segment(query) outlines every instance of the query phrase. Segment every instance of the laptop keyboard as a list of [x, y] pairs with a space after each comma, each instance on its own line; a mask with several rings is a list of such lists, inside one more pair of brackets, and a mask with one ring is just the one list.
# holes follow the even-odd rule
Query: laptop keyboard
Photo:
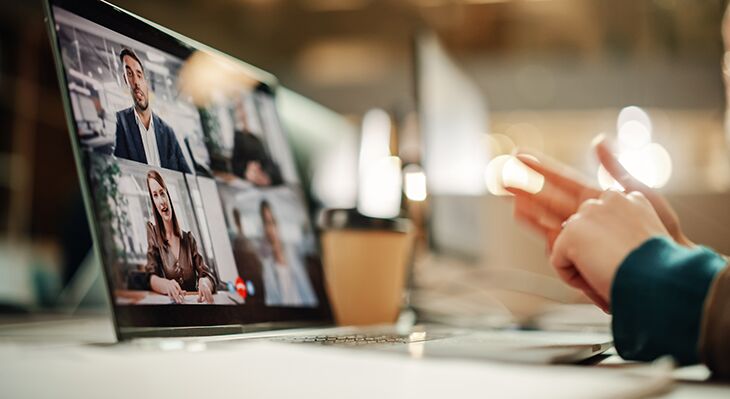
[[414, 336], [414, 334], [406, 335], [390, 335], [386, 334], [380, 335], [375, 335], [355, 334], [353, 335], [328, 335], [306, 336], [281, 337], [274, 340], [280, 342], [316, 344], [325, 345], [350, 346], [375, 345], [402, 344], [425, 341], [425, 334], [422, 336]]

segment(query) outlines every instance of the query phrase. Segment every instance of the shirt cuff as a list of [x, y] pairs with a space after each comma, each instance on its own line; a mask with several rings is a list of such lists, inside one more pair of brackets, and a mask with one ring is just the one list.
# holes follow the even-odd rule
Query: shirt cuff
[[679, 245], [667, 237], [655, 237], [646, 241], [627, 256], [619, 267], [611, 289], [611, 303], [613, 315], [612, 328], [616, 349], [623, 359], [649, 361], [664, 355], [672, 355], [679, 364], [698, 363], [698, 342], [704, 301], [712, 281], [718, 273], [726, 264], [722, 257], [706, 247], [687, 248]]

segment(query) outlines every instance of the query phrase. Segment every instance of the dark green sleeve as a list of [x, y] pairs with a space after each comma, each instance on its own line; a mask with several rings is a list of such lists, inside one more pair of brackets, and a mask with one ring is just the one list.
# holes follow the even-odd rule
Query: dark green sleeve
[[618, 269], [611, 291], [611, 302], [613, 317], [612, 325], [615, 347], [624, 359], [649, 361], [664, 355], [671, 355], [681, 364], [698, 363], [698, 342], [704, 301], [712, 281], [718, 272], [727, 264], [721, 256], [705, 247], [687, 248], [674, 243], [670, 238], [656, 237], [648, 240], [628, 255]]

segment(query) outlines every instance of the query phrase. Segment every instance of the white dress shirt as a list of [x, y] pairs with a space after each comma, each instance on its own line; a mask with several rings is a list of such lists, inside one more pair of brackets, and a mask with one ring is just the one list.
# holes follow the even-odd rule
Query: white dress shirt
[[136, 109], [134, 111], [135, 118], [137, 122], [141, 137], [147, 162], [151, 166], [161, 167], [160, 159], [154, 127], [154, 119], [151, 115], [150, 119], [149, 128], [145, 128], [144, 124]]

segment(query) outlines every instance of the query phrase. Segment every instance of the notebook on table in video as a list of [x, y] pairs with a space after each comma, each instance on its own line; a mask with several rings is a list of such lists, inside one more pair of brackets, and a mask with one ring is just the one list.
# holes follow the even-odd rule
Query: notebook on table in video
[[[332, 318], [325, 290], [317, 237], [310, 219], [299, 173], [277, 111], [276, 98], [278, 83], [274, 76], [100, 0], [46, 0], [46, 15], [74, 152], [96, 253], [102, 264], [119, 340], [142, 336], [209, 335], [308, 325], [330, 325]], [[467, 354], [504, 359], [519, 346], [529, 351], [527, 358], [542, 362], [583, 360], [607, 349], [611, 339], [583, 337], [568, 341], [543, 337], [526, 341], [524, 335], [478, 334], [447, 328], [404, 331], [350, 328], [343, 330], [303, 330], [288, 341], [324, 344], [393, 346], [419, 343], [419, 355], [450, 356]]]

